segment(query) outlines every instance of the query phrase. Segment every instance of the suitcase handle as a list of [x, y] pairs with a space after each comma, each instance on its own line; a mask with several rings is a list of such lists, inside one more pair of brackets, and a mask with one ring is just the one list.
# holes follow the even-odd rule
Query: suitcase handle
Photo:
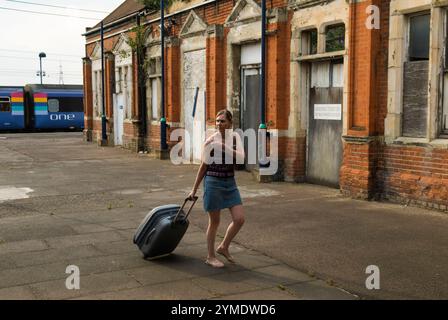
[[196, 196], [192, 197], [189, 197], [185, 199], [183, 204], [176, 215], [176, 216], [173, 221], [174, 224], [177, 220], [180, 214], [180, 213], [183, 209], [188, 201], [193, 201], [193, 202], [190, 207], [185, 217], [185, 219], [187, 219], [193, 207], [198, 199], [198, 197]]

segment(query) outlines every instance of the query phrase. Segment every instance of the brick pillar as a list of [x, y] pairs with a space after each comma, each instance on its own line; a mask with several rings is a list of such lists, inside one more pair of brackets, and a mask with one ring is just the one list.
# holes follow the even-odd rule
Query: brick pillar
[[208, 126], [215, 126], [214, 119], [216, 114], [219, 110], [226, 109], [226, 70], [225, 61], [226, 55], [223, 29], [222, 25], [212, 25], [207, 28], [206, 61], [206, 117]]
[[290, 106], [289, 99], [289, 90], [290, 82], [289, 70], [290, 34], [288, 24], [288, 18], [286, 8], [276, 8], [268, 11], [268, 15], [266, 58], [266, 121], [269, 128], [275, 128], [281, 130], [288, 130], [288, 119]]
[[[181, 105], [180, 96], [181, 98], [180, 73], [181, 63], [179, 39], [176, 37], [172, 37], [167, 41], [167, 45], [165, 53], [166, 58], [165, 63], [165, 98], [166, 104], [165, 114], [167, 122], [180, 122], [180, 111]], [[166, 139], [169, 139], [168, 134]]]
[[83, 133], [85, 141], [92, 141], [93, 119], [93, 111], [92, 76], [92, 67], [91, 60], [86, 56], [83, 60], [83, 82], [84, 96], [83, 100], [84, 106], [84, 129]]
[[295, 130], [287, 131], [289, 128], [290, 104], [290, 50], [291, 42], [290, 18], [286, 8], [274, 8], [267, 11], [267, 27], [266, 70], [266, 122], [269, 129], [277, 129], [281, 132], [278, 141], [278, 150], [279, 164], [278, 173], [274, 176], [268, 178], [271, 180], [282, 180], [298, 182], [304, 181], [305, 175], [305, 165], [306, 137], [290, 133]]
[[[179, 38], [175, 37], [171, 37], [166, 41], [165, 54], [165, 116], [168, 126], [166, 134], [168, 148], [172, 147], [173, 143], [170, 142], [170, 132], [175, 128], [170, 126], [174, 123], [180, 122], [180, 113], [181, 103], [180, 99], [181, 95], [180, 74], [181, 63]], [[150, 142], [151, 152], [157, 159], [169, 159], [169, 150], [165, 152], [162, 152], [160, 144], [161, 140], [160, 127], [160, 121], [157, 125], [151, 125], [151, 133], [152, 137]]]
[[343, 193], [356, 198], [368, 199], [374, 195], [378, 142], [376, 130], [375, 114], [377, 110], [377, 97], [379, 93], [376, 86], [377, 76], [376, 69], [380, 68], [375, 64], [381, 49], [380, 30], [367, 28], [366, 24], [370, 15], [367, 11], [367, 6], [374, 5], [379, 6], [380, 0], [372, 0], [350, 1], [349, 46], [348, 102], [347, 133], [344, 137], [344, 150], [343, 161], [340, 173], [340, 186]]

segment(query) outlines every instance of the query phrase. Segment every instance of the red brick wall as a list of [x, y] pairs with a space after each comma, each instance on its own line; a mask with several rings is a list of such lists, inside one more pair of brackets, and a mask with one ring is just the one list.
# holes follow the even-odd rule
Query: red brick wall
[[[180, 47], [176, 44], [168, 47], [166, 51], [166, 61], [165, 65], [166, 75], [165, 85], [166, 117], [167, 121], [172, 122], [180, 122], [180, 110], [181, 106], [180, 99], [181, 95], [180, 76], [181, 65], [180, 56]], [[167, 135], [167, 139], [169, 138]]]
[[374, 39], [374, 31], [367, 29], [365, 24], [368, 17], [366, 10], [368, 6], [373, 4], [373, 1], [362, 1], [364, 2], [350, 4], [349, 43], [349, 95], [348, 110], [349, 116], [348, 123], [349, 135], [360, 136], [365, 136], [369, 135], [370, 127], [370, 115], [372, 104], [372, 89], [371, 85], [373, 77], [372, 62], [373, 47], [378, 43], [373, 43]]
[[421, 147], [407, 146], [383, 146], [383, 153], [379, 156], [378, 169], [378, 187], [382, 192], [383, 197], [396, 201], [405, 202], [417, 205], [439, 209], [446, 210], [448, 205], [448, 150], [434, 149]]
[[272, 125], [268, 126], [280, 130], [284, 130], [288, 129], [288, 120], [290, 108], [290, 97], [289, 93], [290, 83], [289, 69], [290, 61], [289, 57], [290, 55], [290, 27], [288, 22], [273, 24], [268, 25], [268, 31], [276, 31], [275, 35], [267, 36], [266, 57], [266, 75], [266, 122], [272, 121]]
[[344, 143], [344, 154], [343, 161], [340, 172], [340, 181], [341, 191], [345, 194], [356, 198], [367, 199], [373, 197], [375, 194], [375, 180], [376, 164], [378, 152], [378, 143], [374, 141], [367, 143], [355, 143], [357, 142]]
[[[350, 4], [349, 45], [349, 86], [348, 109], [349, 116], [348, 123], [348, 136], [344, 142], [343, 160], [340, 172], [340, 185], [342, 193], [358, 198], [371, 198], [377, 193], [375, 189], [376, 183], [376, 170], [379, 147], [378, 138], [368, 138], [384, 132], [384, 118], [387, 112], [387, 84], [388, 46], [389, 0], [373, 0]], [[371, 30], [366, 27], [366, 21], [370, 14], [366, 10], [369, 5], [376, 5], [380, 7], [381, 21], [381, 30]], [[365, 137], [357, 140], [355, 137]]]
[[283, 137], [279, 139], [279, 158], [283, 164], [283, 176], [286, 181], [291, 181], [302, 182], [305, 180], [306, 166], [306, 137], [290, 138]]
[[207, 81], [206, 94], [207, 105], [206, 112], [206, 117], [208, 125], [213, 125], [215, 116], [218, 111], [226, 108], [226, 46], [223, 38], [215, 36], [211, 38], [207, 38], [206, 57], [207, 62], [206, 65], [206, 83]]

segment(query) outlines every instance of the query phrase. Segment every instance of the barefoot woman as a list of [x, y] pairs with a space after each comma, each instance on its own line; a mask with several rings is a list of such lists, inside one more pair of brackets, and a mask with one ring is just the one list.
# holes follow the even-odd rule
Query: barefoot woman
[[[216, 124], [217, 132], [208, 139], [204, 145], [203, 150], [222, 150], [222, 159], [221, 163], [210, 162], [210, 155], [215, 158], [213, 152], [209, 155], [207, 151], [204, 151], [202, 161], [192, 190], [189, 197], [195, 196], [199, 185], [204, 177], [204, 197], [203, 195], [204, 208], [209, 216], [209, 223], [206, 235], [207, 235], [208, 254], [206, 262], [210, 266], [219, 268], [224, 266], [223, 262], [218, 259], [215, 254], [215, 239], [220, 220], [220, 213], [222, 209], [229, 208], [231, 213], [232, 221], [228, 227], [223, 241], [217, 247], [216, 252], [224, 257], [231, 263], [235, 262], [229, 251], [229, 245], [244, 223], [243, 207], [239, 191], [236, 184], [234, 174], [234, 160], [230, 163], [226, 163], [226, 152], [227, 154], [227, 159], [239, 159], [238, 164], [244, 157], [244, 151], [240, 148], [232, 148], [233, 144], [225, 141], [226, 134], [232, 127], [232, 114], [226, 110], [221, 110], [216, 117]], [[237, 134], [231, 135], [226, 136], [235, 137], [239, 138]], [[237, 139], [237, 145], [241, 143]]]

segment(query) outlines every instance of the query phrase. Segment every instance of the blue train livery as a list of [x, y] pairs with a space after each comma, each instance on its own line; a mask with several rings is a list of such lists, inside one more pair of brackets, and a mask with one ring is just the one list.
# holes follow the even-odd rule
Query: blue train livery
[[32, 127], [36, 130], [61, 129], [82, 130], [84, 126], [83, 87], [76, 85], [26, 85], [25, 90], [27, 105], [30, 109]]
[[24, 130], [26, 125], [25, 120], [24, 90], [23, 87], [8, 87], [2, 86], [0, 89], [0, 130]]

